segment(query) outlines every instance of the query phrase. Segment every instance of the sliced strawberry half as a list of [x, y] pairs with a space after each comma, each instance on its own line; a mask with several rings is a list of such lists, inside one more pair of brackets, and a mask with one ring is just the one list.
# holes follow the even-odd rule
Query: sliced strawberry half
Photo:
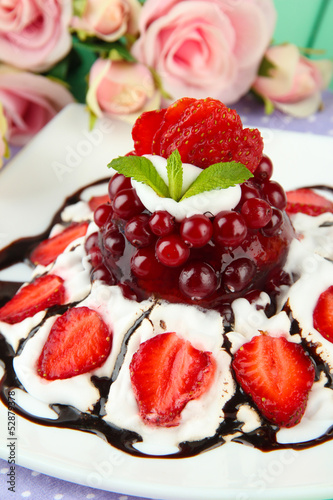
[[238, 382], [246, 394], [250, 396], [260, 411], [271, 423], [284, 427], [291, 427], [297, 424], [303, 416], [306, 406], [309, 392], [314, 382], [315, 372], [313, 364], [301, 345], [289, 342], [283, 337], [278, 338], [267, 335], [255, 336], [250, 342], [245, 344], [236, 352], [232, 365]]
[[89, 224], [88, 222], [84, 222], [80, 223], [73, 223], [61, 232], [56, 235], [41, 242], [37, 246], [32, 252], [29, 259], [36, 265], [40, 264], [46, 266], [53, 262], [66, 248], [70, 243], [83, 236], [86, 234]]
[[108, 195], [106, 193], [105, 195], [95, 196], [90, 199], [88, 203], [90, 209], [94, 212], [97, 207], [103, 204], [111, 203]]
[[112, 342], [112, 334], [103, 320], [97, 312], [86, 307], [78, 307], [67, 310], [62, 316], [58, 317], [52, 327], [37, 363], [37, 371], [40, 376], [48, 380], [65, 379], [88, 372], [101, 366], [105, 361], [111, 350]]
[[[152, 153], [166, 157], [170, 156], [175, 147], [179, 148], [179, 151], [182, 157], [186, 158], [186, 152], [183, 148], [190, 145], [185, 143], [189, 134], [188, 130], [188, 126], [191, 127], [191, 124], [187, 125], [187, 120], [191, 118], [191, 107], [198, 101], [193, 98], [184, 97], [175, 102], [166, 109], [160, 127], [154, 135], [151, 147]], [[191, 130], [192, 134], [195, 130]]]
[[208, 352], [201, 351], [193, 347], [191, 343], [181, 338], [173, 331], [155, 336], [140, 345], [139, 349], [133, 356], [130, 366], [131, 381], [135, 397], [139, 407], [140, 416], [147, 424], [168, 427], [179, 425], [181, 411], [189, 401], [200, 397], [210, 386], [214, 376], [216, 364], [212, 354]]
[[320, 295], [314, 310], [313, 315], [313, 320], [314, 328], [320, 332], [322, 336], [326, 338], [333, 343], [333, 286], [331, 286]]
[[65, 289], [62, 278], [54, 275], [45, 275], [35, 279], [34, 281], [20, 288], [16, 295], [0, 309], [0, 320], [10, 324], [14, 324], [20, 322], [26, 318], [33, 316], [40, 311], [55, 305], [60, 305], [64, 303], [65, 299]]
[[333, 202], [322, 196], [318, 194], [310, 188], [303, 188], [295, 190], [286, 192], [287, 198], [287, 205], [286, 210], [288, 214], [294, 214], [300, 212], [312, 216], [317, 216], [323, 213], [329, 212], [333, 213]]
[[258, 129], [243, 129], [241, 120], [236, 111], [229, 108], [218, 100], [210, 98], [203, 99], [181, 98], [158, 115], [154, 112], [145, 113], [138, 119], [133, 128], [133, 136], [136, 154], [156, 154], [167, 158], [177, 148], [183, 162], [194, 164], [200, 167], [205, 168], [215, 163], [222, 162], [235, 161], [243, 163], [247, 168], [253, 172], [259, 164], [263, 150], [263, 141]]
[[132, 137], [134, 141], [135, 151], [136, 155], [152, 154], [152, 145], [154, 136], [156, 132], [160, 126], [164, 116], [166, 109], [161, 109], [163, 110], [155, 111], [157, 110], [144, 112], [136, 121], [132, 129]]

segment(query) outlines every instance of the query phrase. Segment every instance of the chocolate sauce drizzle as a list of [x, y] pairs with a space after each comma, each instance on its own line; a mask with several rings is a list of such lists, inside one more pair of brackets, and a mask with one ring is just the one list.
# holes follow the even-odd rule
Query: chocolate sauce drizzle
[[[101, 397], [90, 412], [82, 412], [71, 406], [55, 404], [49, 406], [58, 414], [58, 419], [49, 419], [36, 416], [17, 406], [15, 410], [17, 414], [36, 424], [45, 426], [78, 430], [96, 435], [114, 447], [132, 455], [145, 458], [182, 458], [194, 456], [222, 445], [226, 442], [226, 436], [233, 436], [232, 441], [255, 447], [263, 451], [269, 451], [286, 448], [301, 449], [317, 445], [333, 438], [333, 425], [327, 433], [319, 438], [308, 442], [295, 444], [278, 444], [276, 438], [278, 428], [261, 417], [261, 427], [247, 434], [242, 431], [243, 422], [237, 421], [237, 410], [244, 404], [256, 408], [248, 396], [244, 394], [241, 388], [237, 386], [235, 393], [223, 408], [224, 418], [213, 436], [197, 441], [180, 443], [178, 452], [170, 455], [156, 456], [144, 454], [135, 448], [135, 444], [142, 441], [142, 436], [132, 431], [118, 427], [103, 419], [105, 415], [105, 406], [111, 385], [117, 378], [125, 357], [129, 340], [144, 319], [148, 318], [153, 306], [142, 313], [125, 335], [110, 378], [92, 376], [91, 381], [99, 391]], [[19, 262], [30, 263], [28, 257], [34, 247], [41, 241], [47, 237], [53, 225], [61, 220], [60, 214], [66, 206], [73, 204], [80, 200], [81, 193], [88, 188], [108, 181], [108, 179], [103, 179], [84, 187], [66, 199], [62, 207], [58, 210], [47, 229], [39, 235], [18, 240], [0, 251], [0, 270], [4, 269]], [[8, 407], [8, 394], [12, 390], [24, 388], [16, 376], [13, 364], [13, 358], [17, 355], [0, 332], [0, 361], [4, 368], [5, 372], [0, 383], [0, 398], [3, 404]], [[333, 390], [333, 380], [328, 368], [317, 355], [314, 346], [308, 345], [303, 338], [306, 349], [313, 359], [318, 379], [321, 371], [326, 374], [328, 381], [327, 385]], [[0, 307], [14, 295], [22, 283], [4, 281], [0, 281]], [[75, 304], [67, 304], [63, 306], [55, 306], [49, 309], [42, 322], [52, 315], [61, 313]], [[298, 322], [292, 318], [291, 335], [301, 332]], [[34, 334], [40, 326], [39, 324], [19, 346], [18, 353], [22, 350], [25, 344]], [[226, 335], [222, 345], [230, 353], [230, 343]], [[316, 189], [333, 190], [324, 186], [312, 186]], [[291, 315], [291, 311], [286, 306], [286, 312]]]

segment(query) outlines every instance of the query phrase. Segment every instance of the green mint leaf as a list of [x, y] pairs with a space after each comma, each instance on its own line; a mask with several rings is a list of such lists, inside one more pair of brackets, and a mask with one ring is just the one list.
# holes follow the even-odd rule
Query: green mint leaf
[[181, 157], [177, 149], [172, 152], [172, 153], [167, 160], [167, 169], [169, 185], [170, 196], [176, 201], [180, 200], [182, 190], [183, 180], [183, 173], [182, 162]]
[[108, 165], [108, 167], [113, 169], [127, 177], [131, 177], [137, 181], [149, 185], [160, 197], [170, 197], [169, 189], [150, 160], [144, 157], [138, 156], [124, 156], [112, 160]]
[[219, 163], [212, 165], [201, 172], [182, 197], [180, 201], [203, 192], [218, 189], [225, 189], [241, 183], [254, 176], [243, 164], [233, 161], [231, 162]]

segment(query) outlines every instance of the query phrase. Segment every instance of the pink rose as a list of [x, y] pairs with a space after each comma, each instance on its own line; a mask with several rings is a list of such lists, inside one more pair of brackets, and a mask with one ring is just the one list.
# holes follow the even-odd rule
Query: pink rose
[[109, 42], [117, 40], [122, 36], [127, 33], [135, 35], [138, 31], [138, 21], [141, 10], [141, 6], [138, 0], [87, 0], [87, 2], [82, 17], [74, 17], [72, 21], [72, 27], [77, 30], [82, 32], [86, 35], [95, 36]]
[[5, 65], [0, 65], [0, 98], [8, 124], [8, 140], [11, 144], [21, 146], [25, 144], [65, 106], [75, 100], [67, 89], [62, 85], [43, 76], [21, 71]]
[[87, 103], [90, 109], [98, 117], [105, 115], [119, 115], [123, 118], [127, 116], [127, 120], [133, 122], [141, 112], [158, 108], [160, 104], [160, 96], [155, 87], [154, 80], [148, 68], [142, 64], [123, 61], [115, 61], [99, 59], [92, 65], [89, 77], [89, 87], [86, 98]]
[[141, 62], [155, 69], [161, 77], [163, 86], [173, 100], [186, 96], [200, 98], [209, 96], [220, 99], [227, 104], [233, 103], [248, 91], [255, 79], [259, 65], [271, 39], [275, 27], [276, 13], [272, 0], [162, 0], [145, 0], [140, 21], [140, 36], [132, 48], [133, 55]]
[[296, 46], [291, 44], [286, 44], [270, 47], [266, 53], [266, 58], [275, 66], [269, 70], [269, 76], [259, 76], [254, 83], [253, 88], [266, 102], [271, 108], [275, 107], [291, 115], [298, 117], [305, 117], [314, 113], [319, 109], [322, 102], [321, 97], [321, 91], [328, 86], [332, 77], [333, 67], [333, 63], [327, 60], [315, 61], [302, 56]]
[[68, 28], [72, 13], [72, 6], [69, 0], [8, 0], [0, 2], [0, 60], [20, 68], [38, 72], [47, 70], [66, 55], [71, 47], [71, 40]]

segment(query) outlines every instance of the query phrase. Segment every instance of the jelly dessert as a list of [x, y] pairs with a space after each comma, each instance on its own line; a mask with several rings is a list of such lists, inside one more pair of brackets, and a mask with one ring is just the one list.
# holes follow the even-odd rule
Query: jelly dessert
[[133, 126], [134, 151], [110, 161], [110, 177], [86, 187], [67, 199], [51, 222], [49, 230], [40, 236], [18, 241], [0, 251], [0, 268], [4, 268], [16, 262], [28, 262], [32, 269], [32, 280], [15, 288], [14, 284], [1, 282], [0, 327], [1, 357], [5, 370], [1, 388], [1, 400], [6, 404], [9, 391], [15, 389], [19, 395], [16, 412], [38, 424], [72, 428], [102, 436], [113, 446], [137, 456], [187, 457], [232, 441], [249, 444], [263, 450], [311, 446], [332, 438], [333, 422], [333, 253], [333, 213], [332, 190], [328, 187], [301, 188], [287, 193], [273, 178], [273, 162], [263, 152], [263, 142], [259, 130], [244, 128], [237, 113], [216, 100], [183, 98], [166, 109], [144, 113]]
[[[182, 99], [165, 111], [145, 113], [132, 128], [136, 155], [147, 154], [159, 172], [165, 173], [172, 167], [163, 158], [176, 149], [183, 163], [183, 172], [179, 172], [180, 176], [194, 176], [208, 167], [207, 173], [215, 167], [213, 175], [205, 180], [205, 188], [220, 175], [222, 184], [230, 174], [230, 186], [224, 193], [204, 191], [191, 200], [180, 181], [179, 192], [179, 203], [167, 196], [166, 203], [148, 186], [132, 184], [129, 177], [117, 172], [108, 184], [111, 204], [101, 205], [95, 213], [95, 222], [100, 227], [99, 243], [104, 264], [116, 283], [126, 283], [140, 299], [155, 296], [173, 302], [186, 302], [223, 311], [234, 299], [254, 290], [264, 290], [272, 294], [287, 277], [282, 272], [290, 241], [294, 235], [293, 229], [285, 213], [286, 197], [282, 187], [271, 179], [272, 165], [271, 160], [262, 154], [263, 144], [258, 130], [243, 129], [238, 114], [215, 100]], [[240, 187], [236, 180], [236, 166], [242, 161], [248, 168], [246, 178]], [[125, 172], [134, 161], [131, 157], [122, 167], [118, 158], [110, 165]], [[224, 173], [216, 167], [229, 165], [232, 171]], [[210, 200], [211, 196], [219, 195], [220, 200]], [[192, 164], [201, 166], [195, 169]]]

